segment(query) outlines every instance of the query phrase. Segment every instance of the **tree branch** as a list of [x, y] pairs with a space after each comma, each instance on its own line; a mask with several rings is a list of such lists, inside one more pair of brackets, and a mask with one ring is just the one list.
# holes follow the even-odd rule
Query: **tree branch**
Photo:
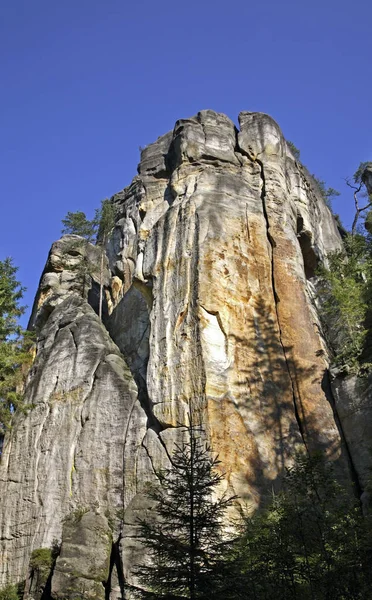
[[351, 234], [354, 236], [356, 231], [357, 224], [360, 214], [372, 205], [372, 200], [364, 207], [359, 207], [359, 200], [357, 195], [361, 190], [363, 186], [362, 182], [357, 186], [352, 185], [348, 179], [345, 179], [346, 184], [352, 189], [354, 190], [353, 197], [354, 195], [355, 210], [355, 214], [352, 226]]

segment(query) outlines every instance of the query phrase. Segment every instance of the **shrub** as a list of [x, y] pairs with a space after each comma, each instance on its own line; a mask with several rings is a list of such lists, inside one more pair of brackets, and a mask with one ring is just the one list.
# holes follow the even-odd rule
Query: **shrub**
[[365, 370], [369, 368], [371, 359], [371, 350], [369, 340], [371, 326], [369, 313], [372, 294], [372, 247], [368, 238], [361, 235], [349, 235], [344, 239], [345, 251], [331, 252], [327, 257], [329, 266], [319, 271], [323, 284], [320, 294], [322, 304], [321, 315], [325, 321], [333, 322], [337, 318], [343, 325], [343, 341], [340, 347], [335, 348], [336, 355], [335, 362], [340, 368], [353, 372], [359, 372], [361, 368]]
[[7, 586], [0, 590], [0, 600], [19, 600], [18, 592], [17, 590], [17, 586], [15, 585], [7, 585]]
[[51, 549], [47, 548], [40, 548], [34, 550], [31, 555], [30, 562], [30, 568], [34, 570], [42, 570], [51, 569], [53, 562], [53, 554]]

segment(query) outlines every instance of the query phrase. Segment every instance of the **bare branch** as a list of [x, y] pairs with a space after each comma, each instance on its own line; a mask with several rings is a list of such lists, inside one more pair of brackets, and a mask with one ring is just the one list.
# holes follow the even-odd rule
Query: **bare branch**
[[355, 186], [351, 184], [349, 179], [347, 178], [344, 179], [345, 182], [348, 186], [349, 187], [355, 190], [356, 190], [357, 194], [361, 189], [363, 184], [362, 183], [358, 186]]
[[365, 207], [361, 208], [360, 207], [360, 212], [361, 212], [372, 206], [372, 199]]
[[354, 190], [353, 194], [354, 198], [355, 208], [355, 214], [352, 226], [352, 228], [351, 233], [353, 237], [355, 234], [356, 229], [358, 220], [361, 213], [372, 205], [372, 201], [369, 204], [362, 208], [359, 207], [359, 200], [357, 195], [361, 190], [363, 186], [362, 182], [357, 186], [352, 185], [348, 179], [345, 179], [345, 181], [348, 186], [349, 187]]

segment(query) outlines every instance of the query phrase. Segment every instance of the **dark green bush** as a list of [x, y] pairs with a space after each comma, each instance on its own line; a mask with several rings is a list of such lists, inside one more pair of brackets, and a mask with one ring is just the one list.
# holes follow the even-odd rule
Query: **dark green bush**
[[31, 555], [30, 562], [30, 568], [34, 570], [48, 570], [52, 568], [53, 562], [53, 557], [52, 550], [48, 548], [40, 548], [34, 550]]

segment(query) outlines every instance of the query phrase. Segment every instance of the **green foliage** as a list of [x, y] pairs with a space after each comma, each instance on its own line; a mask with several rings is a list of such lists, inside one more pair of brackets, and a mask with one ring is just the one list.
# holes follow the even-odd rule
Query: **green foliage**
[[275, 496], [266, 510], [244, 521], [241, 536], [235, 548], [235, 557], [231, 564], [232, 588], [234, 594], [228, 598], [277, 599], [319, 599], [338, 600], [371, 598], [372, 581], [370, 567], [372, 548], [370, 536], [370, 524], [362, 517], [359, 505], [346, 494], [336, 482], [330, 469], [319, 456], [310, 458], [303, 456], [298, 458], [295, 467], [287, 471], [282, 492]]
[[[97, 242], [101, 247], [101, 256], [99, 270], [100, 286], [99, 309], [99, 315], [102, 319], [103, 291], [103, 282], [104, 262], [105, 248], [109, 235], [115, 224], [115, 210], [112, 202], [107, 198], [101, 202], [101, 207], [95, 211], [95, 216], [93, 220], [89, 221], [84, 213], [80, 211], [74, 213], [68, 212], [66, 217], [62, 221], [64, 227], [61, 232], [64, 234], [75, 234], [85, 238], [88, 242], [92, 242], [95, 237]], [[66, 250], [66, 254], [74, 250], [81, 256], [80, 260], [75, 263], [73, 267], [81, 281], [82, 295], [84, 297], [88, 279], [94, 271], [98, 270], [96, 266], [89, 261], [86, 249], [82, 240], [77, 240], [72, 242], [71, 248]]]
[[29, 565], [31, 569], [36, 570], [47, 570], [49, 571], [52, 567], [54, 560], [52, 549], [48, 548], [38, 548], [32, 552]]
[[372, 210], [371, 210], [366, 214], [364, 224], [365, 228], [369, 234], [372, 234]]
[[97, 239], [101, 245], [100, 277], [99, 313], [99, 316], [102, 320], [103, 298], [103, 278], [104, 262], [105, 248], [108, 238], [108, 236], [115, 224], [115, 211], [113, 203], [108, 199], [104, 199], [101, 204], [101, 208], [96, 210], [95, 220], [98, 224], [98, 228]]
[[18, 594], [18, 589], [16, 585], [8, 585], [6, 586], [0, 590], [0, 600], [19, 600], [20, 596]]
[[85, 213], [81, 211], [75, 212], [68, 212], [66, 216], [62, 221], [63, 226], [62, 230], [62, 234], [71, 234], [78, 235], [84, 238], [90, 242], [92, 242], [95, 236], [97, 228], [97, 223], [96, 219], [91, 220], [93, 221], [88, 220]]
[[326, 188], [326, 183], [322, 180], [317, 177], [313, 174], [312, 176], [315, 181], [322, 196], [324, 200], [324, 201], [330, 210], [332, 210], [332, 200], [337, 197], [340, 196], [340, 192], [331, 187]]
[[9, 336], [18, 335], [22, 332], [17, 320], [25, 312], [25, 307], [20, 306], [19, 303], [23, 296], [25, 290], [16, 279], [17, 267], [14, 266], [11, 258], [7, 258], [3, 261], [0, 261], [0, 342], [4, 342]]
[[343, 329], [343, 338], [342, 347], [337, 349], [335, 363], [341, 368], [357, 373], [361, 370], [367, 369], [372, 358], [369, 339], [370, 335], [370, 305], [372, 298], [372, 247], [370, 239], [359, 234], [353, 236], [349, 234], [344, 240], [345, 252], [341, 251], [334, 252], [328, 255], [328, 268], [321, 268], [320, 273], [323, 283], [320, 293], [322, 301], [321, 313], [324, 319], [340, 319]]
[[300, 150], [296, 147], [294, 143], [288, 140], [287, 139], [287, 144], [289, 147], [296, 160], [299, 161], [300, 159]]
[[33, 334], [23, 331], [18, 322], [18, 318], [24, 313], [25, 307], [20, 305], [24, 290], [16, 278], [17, 269], [13, 264], [11, 258], [0, 261], [0, 440], [10, 425], [12, 415], [16, 409], [22, 408], [22, 401], [23, 385], [29, 366], [34, 358], [31, 351], [33, 343]]
[[101, 203], [101, 207], [95, 211], [95, 215], [92, 220], [88, 220], [85, 213], [81, 211], [73, 212], [68, 212], [66, 216], [62, 221], [63, 227], [61, 231], [62, 234], [71, 234], [78, 235], [84, 238], [89, 242], [93, 242], [95, 238], [105, 244], [108, 236], [115, 223], [115, 211], [112, 202], [106, 198]]
[[90, 511], [90, 508], [86, 506], [78, 506], [77, 508], [72, 511], [65, 517], [64, 521], [70, 521], [76, 524], [80, 522], [83, 516]]
[[104, 246], [107, 241], [108, 235], [114, 226], [115, 224], [115, 211], [113, 203], [107, 198], [101, 202], [101, 209], [96, 209], [95, 216], [94, 220], [98, 227], [97, 238]]
[[[190, 476], [191, 447], [181, 445], [172, 457], [174, 466], [163, 474], [163, 485], [150, 491], [150, 498], [156, 502], [157, 522], [141, 520], [141, 533], [152, 557], [152, 564], [138, 569], [140, 583], [151, 590], [141, 593], [142, 597], [151, 599], [166, 598], [196, 598], [226, 600], [286, 600], [290, 599], [307, 600], [363, 600], [372, 598], [372, 573], [370, 567], [372, 556], [371, 517], [363, 517], [358, 503], [349, 489], [346, 493], [336, 481], [331, 467], [320, 454], [315, 456], [299, 455], [294, 466], [286, 471], [281, 492], [273, 497], [268, 506], [253, 516], [242, 518], [239, 535], [228, 542], [222, 543], [221, 522], [225, 512], [225, 506], [212, 501], [207, 490], [195, 507], [201, 508], [195, 529], [195, 546], [190, 543], [191, 525], [193, 521], [189, 507], [192, 483], [200, 481]], [[205, 455], [202, 447], [194, 448], [202, 466], [201, 491], [207, 486], [212, 466], [210, 455]], [[203, 529], [204, 522], [211, 516], [211, 529]], [[214, 520], [216, 507], [219, 517]]]
[[224, 598], [224, 585], [227, 580], [222, 576], [226, 570], [227, 562], [224, 556], [228, 542], [223, 540], [222, 531], [222, 521], [227, 509], [236, 498], [224, 496], [216, 500], [211, 496], [223, 478], [216, 470], [219, 464], [218, 459], [211, 456], [209, 448], [204, 445], [196, 435], [200, 430], [192, 425], [186, 429], [187, 439], [184, 443], [177, 445], [171, 459], [172, 467], [159, 473], [161, 485], [149, 489], [147, 495], [155, 504], [156, 520], [140, 520], [140, 532], [144, 544], [150, 552], [152, 564], [139, 567], [137, 573], [141, 582], [150, 591], [142, 593], [145, 598], [202, 598], [206, 600], [212, 598]]

